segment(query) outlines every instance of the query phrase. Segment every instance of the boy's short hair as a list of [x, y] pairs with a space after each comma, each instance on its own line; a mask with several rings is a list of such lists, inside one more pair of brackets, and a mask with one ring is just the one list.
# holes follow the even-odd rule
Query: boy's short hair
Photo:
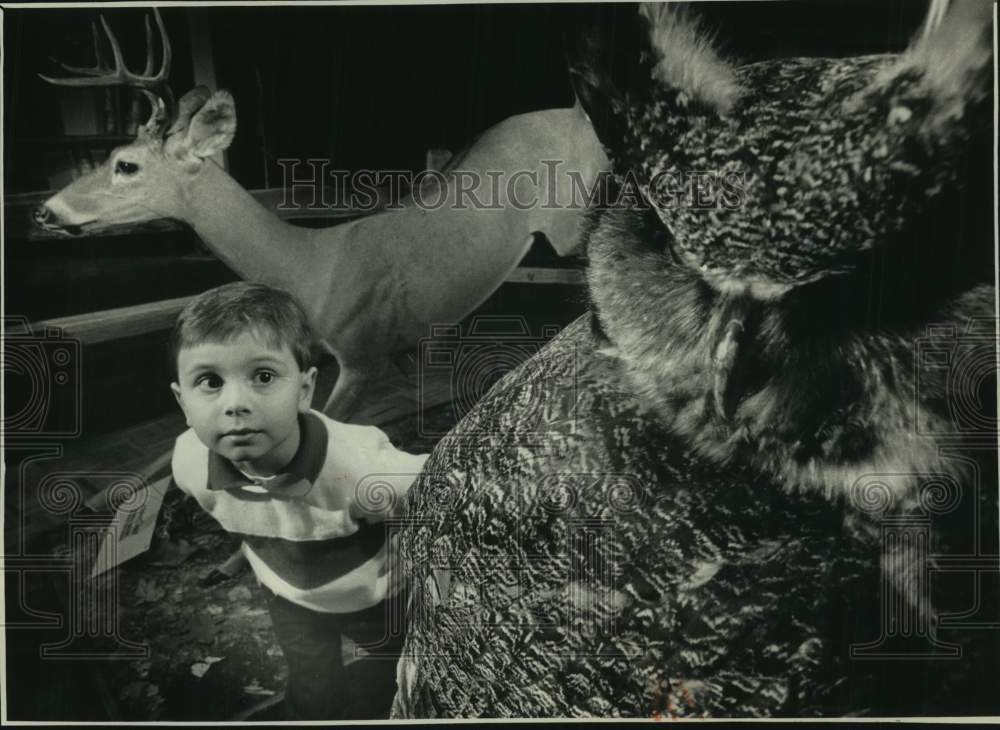
[[305, 313], [297, 302], [284, 290], [257, 283], [238, 281], [214, 288], [199, 295], [186, 305], [178, 316], [169, 341], [169, 355], [175, 380], [178, 376], [177, 361], [181, 349], [209, 342], [224, 343], [246, 332], [251, 332], [276, 349], [288, 346], [301, 370], [305, 371], [314, 364], [316, 357], [316, 339]]

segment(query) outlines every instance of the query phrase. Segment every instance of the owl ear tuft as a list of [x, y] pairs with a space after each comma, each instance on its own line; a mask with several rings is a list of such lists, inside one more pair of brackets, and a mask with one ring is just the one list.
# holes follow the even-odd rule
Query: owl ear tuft
[[636, 33], [637, 24], [634, 10], [626, 16], [616, 7], [599, 7], [591, 6], [578, 13], [575, 26], [567, 38], [567, 63], [570, 81], [578, 104], [589, 118], [597, 136], [606, 149], [612, 150], [621, 145], [624, 134], [625, 97], [627, 76], [633, 76], [631, 69], [635, 62], [630, 53], [625, 63], [626, 69], [622, 68], [624, 54], [615, 54], [614, 40], [623, 40]]
[[876, 81], [876, 87], [885, 87], [901, 77], [914, 77], [918, 80], [913, 92], [927, 100], [927, 110], [919, 128], [925, 136], [943, 137], [953, 125], [961, 123], [967, 117], [966, 110], [988, 97], [992, 83], [992, 3], [981, 0], [932, 0], [927, 17], [919, 34], [895, 64], [884, 71]]
[[652, 69], [653, 78], [663, 84], [684, 93], [687, 97], [722, 114], [727, 113], [738, 101], [742, 93], [733, 66], [722, 60], [716, 50], [713, 35], [703, 29], [697, 17], [686, 4], [662, 3], [642, 3], [638, 12], [648, 25], [649, 45], [657, 59]]

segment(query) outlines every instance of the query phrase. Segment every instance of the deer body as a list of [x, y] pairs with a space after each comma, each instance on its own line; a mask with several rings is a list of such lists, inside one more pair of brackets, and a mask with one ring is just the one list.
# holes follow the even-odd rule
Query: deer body
[[[482, 136], [463, 159], [461, 172], [475, 175], [483, 182], [462, 200], [455, 187], [456, 172], [448, 174], [448, 188], [424, 190], [424, 208], [408, 198], [400, 209], [388, 210], [325, 229], [309, 229], [286, 223], [268, 211], [218, 166], [209, 162], [179, 191], [180, 205], [152, 217], [172, 217], [188, 223], [217, 256], [241, 276], [279, 285], [296, 293], [335, 350], [352, 351], [349, 347], [336, 348], [337, 334], [358, 317], [358, 282], [372, 286], [366, 300], [378, 300], [381, 294], [396, 292], [386, 303], [393, 308], [368, 319], [374, 325], [398, 324], [396, 343], [403, 347], [426, 333], [430, 322], [453, 322], [479, 305], [500, 285], [525, 254], [535, 232], [544, 233], [562, 254], [572, 250], [582, 233], [582, 211], [567, 205], [545, 210], [535, 204], [528, 210], [516, 210], [507, 196], [508, 175], [498, 180], [486, 177], [487, 170], [537, 173], [541, 189], [547, 188], [547, 169], [540, 159], [566, 161], [561, 169], [578, 171], [589, 188], [604, 166], [604, 155], [584, 115], [576, 108], [532, 112], [505, 120]], [[564, 203], [574, 184], [564, 173], [554, 184]], [[476, 208], [467, 203], [474, 197], [490, 204], [491, 208]], [[68, 190], [45, 203], [53, 209]], [[528, 184], [517, 197], [528, 198], [534, 185]], [[438, 206], [439, 195], [448, 202]]]
[[[574, 248], [582, 232], [582, 210], [569, 208], [518, 210], [507, 197], [507, 178], [492, 181], [484, 175], [489, 170], [534, 172], [544, 182], [546, 171], [540, 163], [541, 158], [567, 160], [571, 169], [584, 172], [589, 185], [603, 167], [604, 155], [583, 114], [574, 108], [530, 113], [506, 120], [481, 138], [462, 163], [462, 170], [479, 176], [483, 183], [472, 192], [494, 208], [479, 208], [463, 203], [454, 185], [422, 193], [429, 202], [445, 195], [446, 205], [437, 209], [422, 208], [408, 199], [402, 209], [387, 211], [326, 230], [315, 230], [314, 242], [321, 254], [330, 256], [330, 279], [314, 293], [315, 315], [334, 334], [333, 321], [347, 328], [351, 323], [343, 320], [358, 304], [357, 290], [345, 287], [339, 269], [373, 285], [367, 298], [374, 301], [384, 292], [392, 309], [372, 318], [371, 325], [389, 325], [399, 346], [409, 345], [427, 334], [427, 323], [455, 322], [483, 302], [502, 282], [524, 256], [535, 232], [543, 233], [561, 253]], [[565, 175], [554, 181], [557, 192], [567, 192], [573, 184]]]
[[[297, 298], [340, 367], [340, 376], [324, 410], [335, 419], [347, 420], [358, 404], [367, 383], [384, 372], [392, 353], [415, 345], [433, 323], [455, 323], [485, 301], [524, 256], [536, 231], [544, 234], [562, 255], [573, 249], [582, 235], [584, 201], [579, 191], [590, 188], [608, 162], [585, 114], [579, 107], [541, 111], [511, 117], [484, 133], [461, 158], [460, 167], [420, 188], [422, 206], [407, 198], [400, 207], [325, 229], [309, 229], [285, 223], [258, 203], [210, 157], [229, 146], [236, 130], [235, 106], [229, 93], [198, 87], [181, 98], [175, 120], [166, 131], [164, 103], [154, 96], [154, 115], [133, 143], [116, 149], [105, 164], [51, 197], [34, 213], [39, 226], [71, 234], [115, 225], [170, 217], [186, 222], [220, 259], [243, 278], [284, 288]], [[121, 73], [107, 77], [107, 85], [121, 82]], [[127, 74], [130, 85], [141, 85], [136, 76]]]

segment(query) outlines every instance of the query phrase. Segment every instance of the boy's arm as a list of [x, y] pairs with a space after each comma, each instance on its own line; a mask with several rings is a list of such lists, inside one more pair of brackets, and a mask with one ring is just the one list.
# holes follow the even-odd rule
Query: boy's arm
[[355, 519], [364, 519], [369, 522], [379, 522], [392, 516], [400, 510], [407, 492], [421, 472], [429, 454], [412, 454], [396, 449], [385, 434], [379, 430], [374, 446], [374, 454], [366, 475], [359, 481], [349, 508], [350, 516]]

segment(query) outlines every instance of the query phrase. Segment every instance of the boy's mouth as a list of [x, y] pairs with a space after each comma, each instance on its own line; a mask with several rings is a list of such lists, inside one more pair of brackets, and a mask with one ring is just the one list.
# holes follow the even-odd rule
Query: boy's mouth
[[227, 431], [222, 434], [222, 437], [235, 437], [235, 438], [252, 436], [260, 433], [260, 431], [247, 428], [242, 428], [240, 429], [234, 429]]

